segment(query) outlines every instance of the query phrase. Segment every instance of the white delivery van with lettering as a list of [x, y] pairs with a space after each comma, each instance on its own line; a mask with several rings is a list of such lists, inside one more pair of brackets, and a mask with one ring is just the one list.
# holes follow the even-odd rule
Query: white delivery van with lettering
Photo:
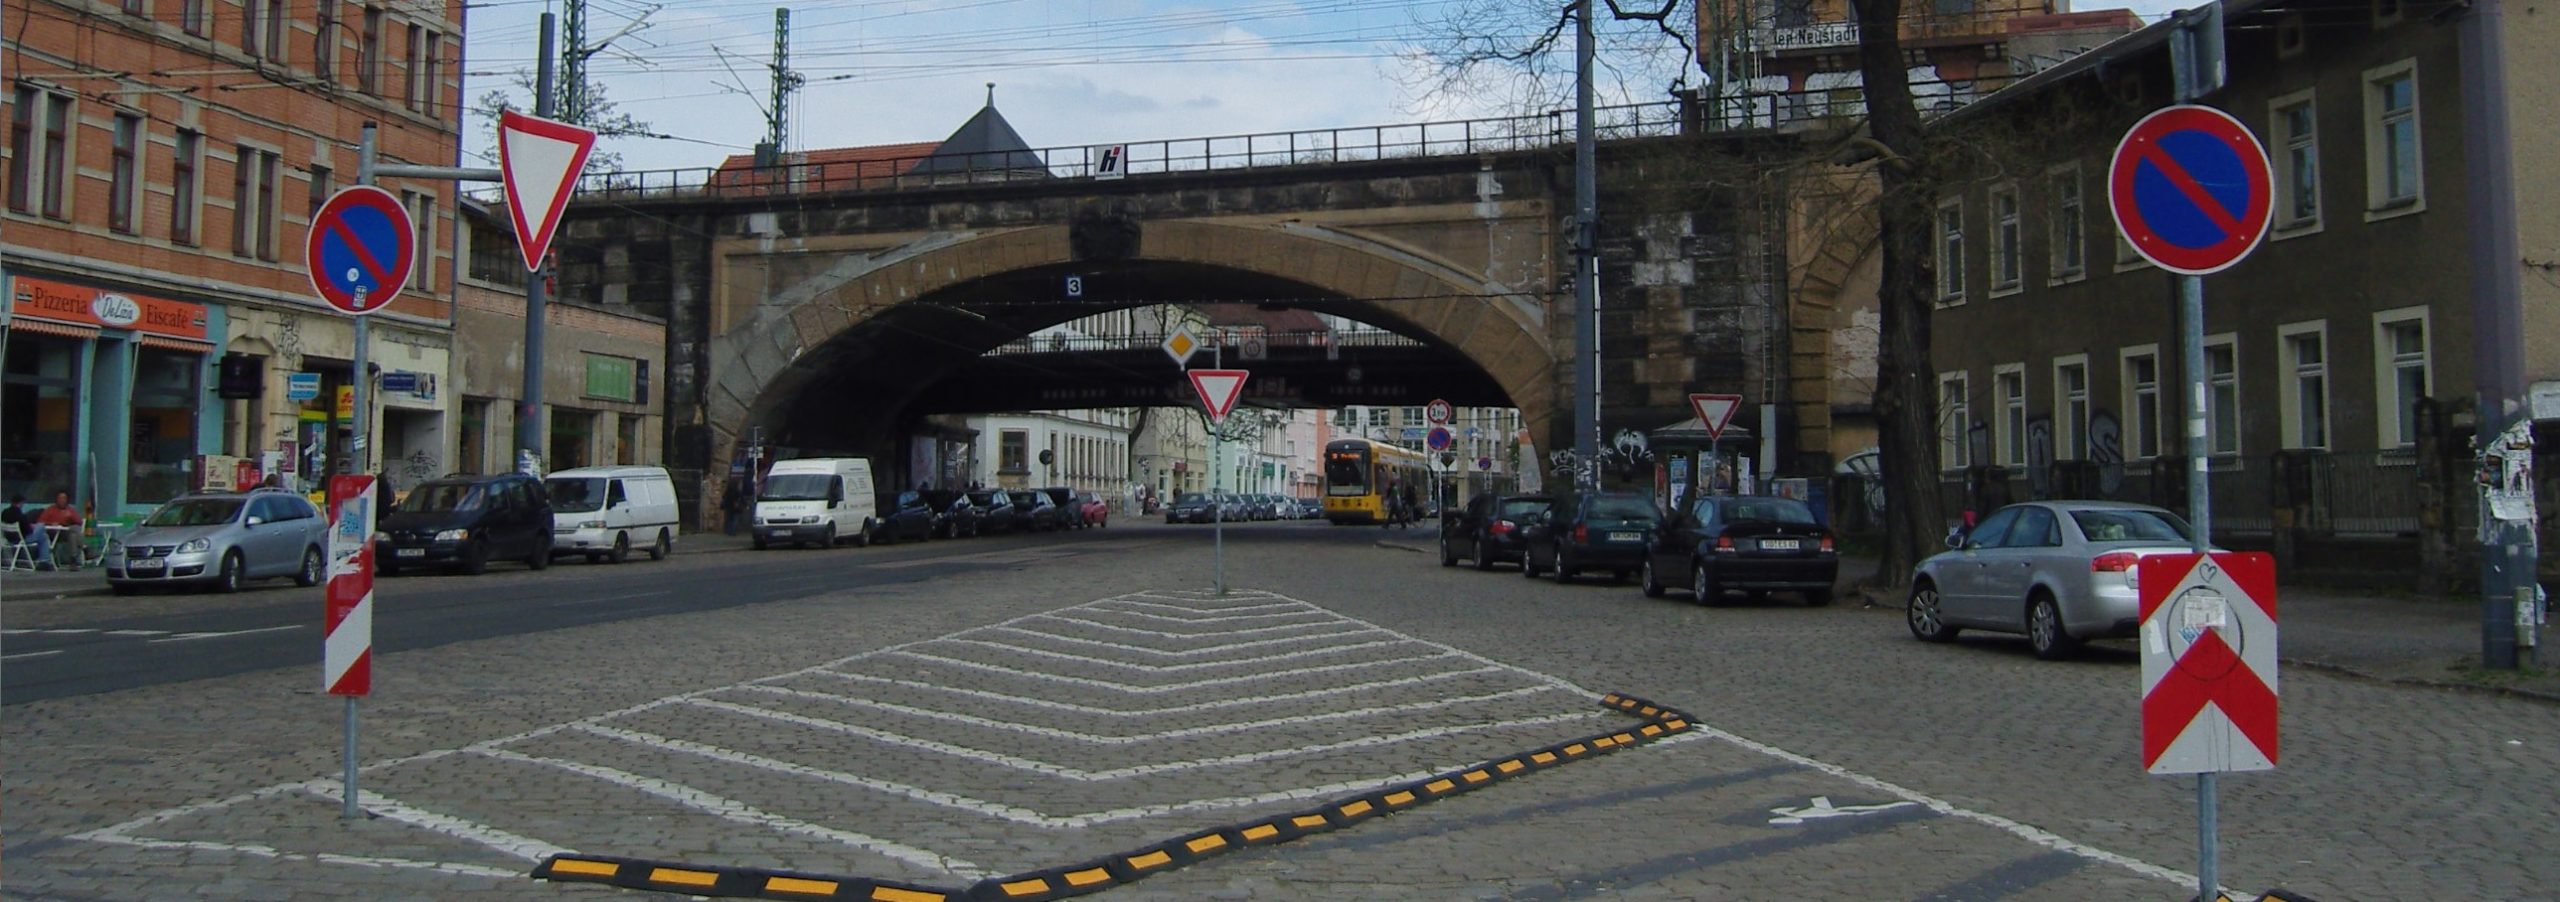
[[867, 545], [878, 517], [870, 461], [860, 458], [817, 458], [779, 461], [768, 471], [754, 507], [753, 547], [762, 550], [776, 543], [831, 545], [848, 539], [857, 545]]

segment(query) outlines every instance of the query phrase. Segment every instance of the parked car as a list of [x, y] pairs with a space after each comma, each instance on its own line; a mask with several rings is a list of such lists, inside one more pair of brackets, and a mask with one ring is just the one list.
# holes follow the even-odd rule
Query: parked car
[[934, 512], [932, 531], [934, 536], [940, 538], [961, 538], [977, 535], [982, 523], [981, 511], [971, 503], [969, 493], [950, 490], [928, 490], [921, 493], [924, 501]]
[[1096, 527], [1107, 526], [1109, 514], [1109, 504], [1093, 492], [1084, 492], [1077, 497], [1083, 520], [1087, 525]]
[[965, 495], [978, 523], [974, 534], [1002, 534], [1025, 529], [1021, 517], [1008, 493], [994, 490], [972, 490]]
[[890, 499], [872, 532], [871, 541], [885, 544], [906, 541], [923, 541], [931, 538], [935, 528], [936, 513], [919, 492], [909, 491]]
[[2067, 658], [2088, 639], [2133, 636], [2139, 624], [2137, 562], [2145, 555], [2186, 553], [2191, 550], [2190, 525], [2171, 511], [2146, 505], [2098, 501], [2043, 501], [2009, 505], [1992, 512], [1969, 531], [1950, 538], [1951, 550], [1926, 558], [1916, 566], [1906, 612], [1907, 626], [1915, 637], [1930, 642], [1950, 641], [1964, 628], [2025, 635], [2038, 658]]
[[1083, 508], [1074, 489], [1064, 486], [1052, 486], [1037, 490], [1047, 496], [1051, 506], [1057, 509], [1056, 516], [1062, 528], [1082, 528], [1090, 524], [1085, 521]]
[[1324, 515], [1321, 504], [1318, 500], [1310, 498], [1303, 498], [1294, 500], [1295, 508], [1294, 519], [1322, 519]]
[[1471, 560], [1476, 570], [1489, 570], [1496, 563], [1522, 561], [1525, 550], [1525, 525], [1532, 517], [1548, 510], [1552, 504], [1552, 497], [1544, 495], [1503, 495], [1488, 492], [1475, 495], [1467, 505], [1441, 521], [1440, 558], [1443, 566], [1454, 566], [1459, 559]]
[[1169, 524], [1178, 523], [1207, 523], [1216, 518], [1218, 501], [1211, 496], [1195, 492], [1185, 492], [1177, 495], [1173, 502], [1165, 507], [1165, 522]]
[[1590, 570], [1607, 570], [1623, 581], [1643, 566], [1647, 550], [1661, 521], [1649, 495], [1638, 493], [1590, 493], [1560, 498], [1548, 511], [1532, 516], [1526, 532], [1522, 574], [1531, 577], [1550, 572], [1560, 584]]
[[645, 545], [651, 560], [664, 560], [672, 551], [678, 526], [676, 498], [671, 476], [661, 467], [619, 466], [568, 469], [552, 473], [544, 480], [554, 516], [554, 555], [583, 553], [588, 562], [627, 560], [635, 541]]
[[1772, 496], [1710, 496], [1697, 499], [1686, 510], [1675, 513], [1664, 525], [1647, 556], [1640, 582], [1646, 596], [1662, 597], [1670, 586], [1686, 583], [1697, 604], [1711, 604], [1727, 590], [1800, 592], [1810, 605], [1828, 605], [1833, 599], [1839, 561], [1833, 534], [1818, 523], [1811, 507], [1801, 500]]
[[866, 544], [875, 528], [878, 514], [870, 461], [862, 458], [817, 458], [778, 461], [768, 471], [756, 503], [752, 546], [760, 551], [777, 542], [831, 546], [847, 538], [859, 545]]
[[1018, 490], [1007, 493], [1017, 516], [1016, 526], [1019, 530], [1041, 532], [1065, 528], [1069, 525], [1066, 512], [1055, 503], [1047, 492], [1036, 490]]
[[555, 519], [542, 482], [524, 473], [489, 475], [453, 475], [417, 484], [377, 522], [375, 565], [385, 576], [419, 566], [450, 566], [472, 574], [482, 573], [494, 560], [520, 560], [536, 571], [547, 567], [552, 559]]
[[121, 596], [152, 586], [207, 586], [222, 592], [236, 591], [245, 579], [291, 576], [300, 586], [317, 586], [325, 578], [327, 519], [303, 497], [280, 489], [247, 492], [189, 494], [163, 504], [140, 524], [109, 543], [103, 558], [110, 590]]

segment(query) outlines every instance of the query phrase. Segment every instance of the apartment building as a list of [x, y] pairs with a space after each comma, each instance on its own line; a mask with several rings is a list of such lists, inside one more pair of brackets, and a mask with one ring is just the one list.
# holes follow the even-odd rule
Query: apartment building
[[[2109, 497], [2184, 507], [2185, 422], [2205, 420], [2217, 538], [2308, 549], [2315, 540], [2347, 542], [2337, 559], [2378, 569], [2452, 565], [2440, 556], [2474, 520], [2466, 464], [2474, 375], [2471, 240], [2464, 171], [2473, 143], [2463, 120], [2464, 63], [2448, 3], [2399, 0], [2241, 0], [2227, 4], [2229, 85], [2205, 99], [2255, 130], [2273, 165], [2275, 202], [2270, 234], [2250, 259], [2206, 278], [2204, 393], [2200, 409], [2186, 397], [2174, 279], [2118, 238], [2107, 204], [2107, 162], [2129, 124], [2172, 100], [2165, 26], [2156, 26], [1991, 96], [1943, 122], [1951, 140], [1972, 142], [1984, 166], [1946, 184], [1936, 203], [1933, 344], [1941, 427], [1937, 453], [1953, 498], [1966, 507], [2025, 497]], [[2544, 199], [2560, 189], [2560, 128], [2540, 112], [2560, 100], [2559, 19], [2510, 8], [2506, 36], [2515, 197], [2519, 200], [2528, 372], [2537, 381], [2560, 377], [2560, 217]]]
[[405, 201], [416, 228], [417, 263], [400, 299], [374, 317], [369, 358], [397, 390], [373, 392], [373, 447], [352, 453], [353, 323], [316, 300], [301, 260], [311, 213], [355, 175], [361, 127], [377, 122], [382, 160], [449, 166], [457, 162], [464, 4], [253, 0], [30, 0], [0, 8], [0, 45], [10, 66], [5, 100], [10, 127], [0, 263], [7, 268], [5, 403], [0, 403], [5, 492], [39, 496], [72, 490], [103, 514], [136, 513], [195, 485], [198, 455], [224, 454], [253, 459], [307, 487], [319, 473], [416, 459], [437, 470], [451, 451], [452, 394], [436, 387], [453, 356], [455, 189], [450, 183], [390, 180], [381, 185]]

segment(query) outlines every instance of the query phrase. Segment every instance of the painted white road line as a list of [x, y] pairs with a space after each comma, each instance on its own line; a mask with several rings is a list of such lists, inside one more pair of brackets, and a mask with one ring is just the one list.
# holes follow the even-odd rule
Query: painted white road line
[[1293, 600], [1281, 602], [1250, 604], [1216, 607], [1203, 609], [1189, 606], [1147, 601], [1124, 597], [1111, 600], [1112, 604], [1155, 608], [1186, 613], [1219, 615], [1241, 611], [1280, 609], [1332, 613], [1309, 603]]
[[104, 631], [104, 635], [118, 637], [148, 637], [169, 635], [169, 631], [161, 630], [121, 629]]
[[1053, 815], [1026, 808], [800, 764], [642, 732], [588, 725], [581, 730], [651, 748], [658, 748], [789, 775], [899, 795], [918, 802], [956, 809], [1018, 824], [1067, 829], [1179, 813], [1250, 806], [1282, 801], [1334, 797], [1422, 779], [1471, 765], [1475, 762], [1360, 780], [1234, 796], [1121, 808], [1074, 815]]
[[[982, 690], [828, 670], [808, 674], [851, 681], [890, 685], [1099, 716], [1134, 718], [1286, 702], [1379, 689], [1402, 687], [1502, 672], [1503, 668], [1487, 666], [1418, 676], [1287, 693], [1215, 700], [1174, 706], [1127, 710], [1099, 707]], [[755, 688], [766, 680], [737, 688]], [[823, 693], [815, 694], [835, 698], [851, 698]]]
[[303, 625], [286, 625], [275, 627], [246, 630], [218, 632], [199, 632], [181, 633], [170, 637], [148, 640], [150, 644], [157, 644], [220, 638], [297, 630], [302, 629]]
[[1538, 726], [1605, 716], [1608, 712], [1590, 711], [1472, 724], [1454, 725], [1326, 743], [1101, 770], [1089, 770], [1035, 759], [910, 736], [870, 727], [708, 699], [688, 699], [687, 704], [862, 738], [1080, 782], [1101, 782], [1137, 776], [1241, 765], [1339, 750], [1380, 746], [1447, 736], [1519, 727]]
[[766, 812], [743, 803], [681, 784], [600, 765], [529, 755], [498, 748], [474, 749], [477, 754], [508, 761], [558, 768], [735, 822], [818, 839], [866, 850], [923, 868], [969, 879], [987, 877], [986, 870], [971, 862], [857, 832], [828, 827]]
[[1031, 619], [1060, 621], [1120, 632], [1169, 638], [1187, 639], [1258, 634], [1338, 625], [1357, 622], [1348, 620], [1318, 621], [1241, 629], [1195, 632], [1170, 632], [1137, 628], [1066, 616], [1054, 613], [1034, 614]]
[[520, 869], [500, 869], [460, 863], [318, 853], [289, 852], [262, 844], [160, 839], [138, 835], [135, 831], [185, 817], [282, 795], [304, 793], [327, 781], [313, 781], [279, 784], [228, 797], [159, 811], [109, 826], [69, 835], [70, 839], [176, 852], [217, 852], [249, 855], [287, 861], [335, 863], [385, 868], [426, 870], [458, 875], [518, 880], [524, 876]]
[[1275, 679], [1285, 677], [1435, 660], [1463, 655], [1456, 652], [1441, 652], [1427, 655], [1282, 670], [1153, 686], [1146, 686], [1035, 671], [936, 655], [901, 648], [889, 654], [1050, 682], [1112, 689], [1133, 694], [1154, 694], [1213, 686]]
[[989, 631], [1006, 632], [1080, 645], [1089, 645], [1122, 651], [1178, 658], [1190, 657], [1223, 651], [1307, 641], [1312, 639], [1349, 637], [1376, 632], [1368, 629], [1357, 629], [1335, 633], [1319, 633], [1231, 643], [1210, 647], [1182, 650], [1168, 650], [1015, 627], [997, 627]]
[[61, 654], [64, 652], [59, 649], [41, 651], [0, 655], [0, 661], [6, 661], [38, 658]]
[[[360, 807], [367, 812], [413, 825], [432, 832], [480, 844], [530, 862], [538, 862], [551, 855], [572, 851], [556, 845], [524, 837], [487, 825], [419, 809], [383, 795], [359, 788]], [[332, 802], [342, 802], [344, 798], [343, 786], [337, 782], [315, 781], [306, 785], [311, 794]]]
[[980, 727], [1106, 745], [1119, 745], [1347, 719], [1384, 714], [1439, 709], [1551, 691], [1550, 687], [1538, 686], [1467, 696], [1437, 698], [1394, 705], [1247, 721], [1215, 724], [1131, 735], [1099, 734], [1013, 722], [846, 696], [771, 686], [753, 686], [746, 690], [784, 695]]
[[1210, 668], [1293, 660], [1363, 649], [1414, 644], [1400, 638], [1305, 649], [1275, 654], [1233, 659], [1175, 664], [1157, 664], [1137, 663], [978, 639], [953, 638], [941, 640], [940, 644], [991, 648], [1036, 657], [1089, 663], [1122, 668], [1148, 673], [1176, 673]]
[[1188, 618], [1138, 611], [1088, 605], [1078, 608], [1084, 611], [1143, 618], [1160, 621], [1189, 624], [1200, 624], [1244, 620], [1265, 620], [1285, 617], [1324, 616], [1334, 620], [1345, 619], [1321, 610], [1306, 610], [1260, 614], [1247, 614], [1198, 618]]

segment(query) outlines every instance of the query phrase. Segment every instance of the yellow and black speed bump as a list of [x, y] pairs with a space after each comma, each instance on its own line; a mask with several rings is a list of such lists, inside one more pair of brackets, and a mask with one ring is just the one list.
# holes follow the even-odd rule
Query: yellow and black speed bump
[[864, 902], [1040, 902], [1089, 894], [1242, 849], [1275, 845], [1352, 825], [1596, 755], [1647, 743], [1693, 729], [1694, 717], [1640, 698], [1614, 693], [1603, 697], [1600, 704], [1639, 718], [1633, 727], [1600, 733], [1404, 783], [1334, 800], [1310, 808], [1193, 832], [1170, 840], [1076, 864], [986, 879], [965, 888], [939, 888], [890, 881], [750, 868], [706, 867], [615, 857], [563, 854], [543, 860], [532, 872], [534, 879], [593, 883], [690, 895], [799, 900], [860, 900]]

